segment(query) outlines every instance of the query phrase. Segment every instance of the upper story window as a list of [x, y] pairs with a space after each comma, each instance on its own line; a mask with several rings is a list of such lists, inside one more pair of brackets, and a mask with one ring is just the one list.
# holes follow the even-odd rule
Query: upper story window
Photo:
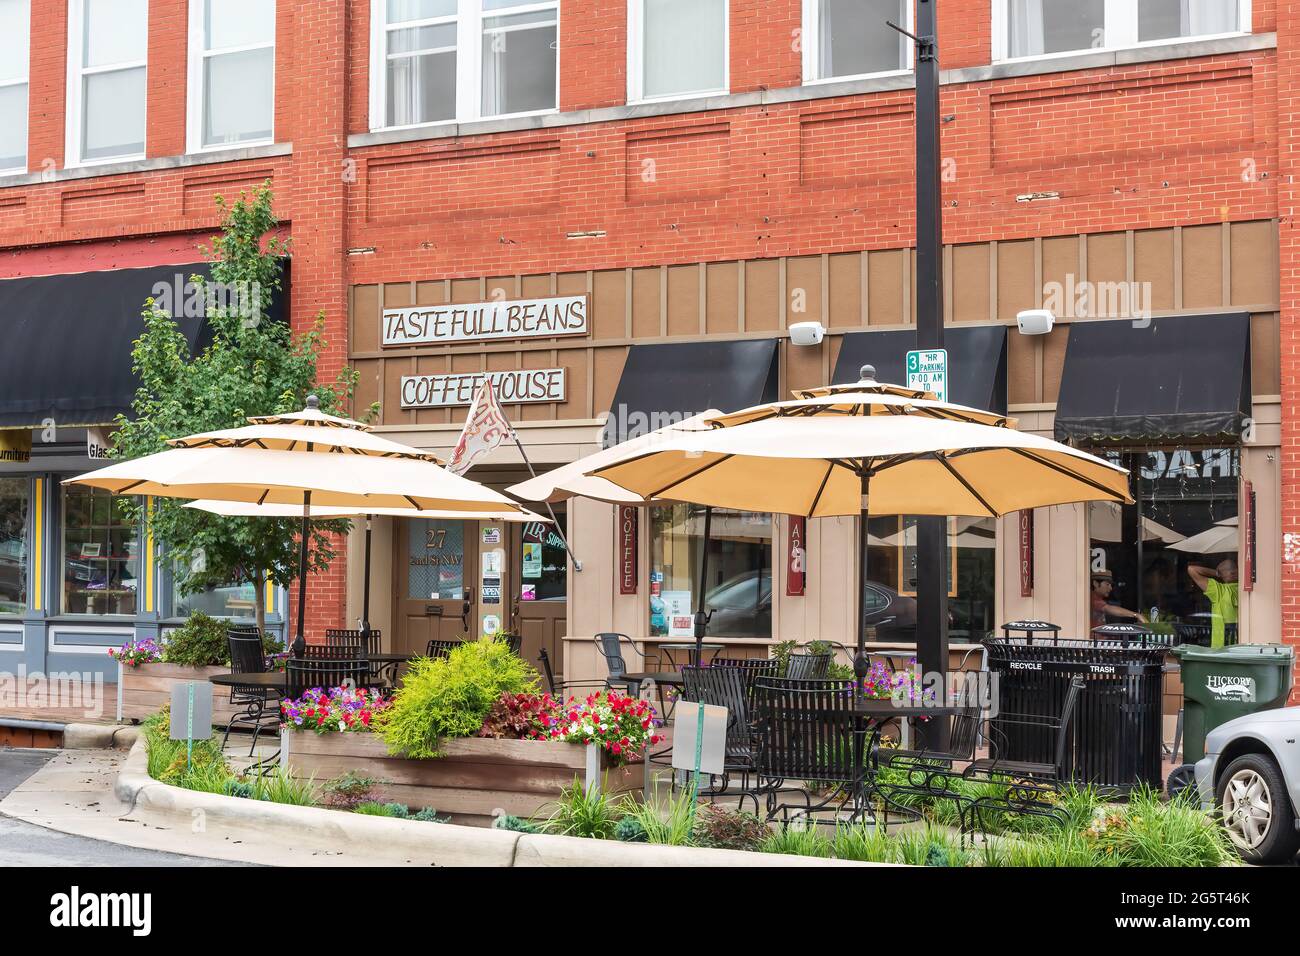
[[100, 162], [144, 158], [146, 127], [146, 73], [148, 30], [148, 0], [69, 0], [68, 57], [67, 164], [71, 166]]
[[1251, 21], [1250, 0], [994, 0], [993, 51], [994, 60], [1017, 59], [1083, 52], [1096, 49], [1112, 49], [1189, 39], [1249, 33]]
[[804, 0], [804, 27], [802, 43], [805, 82], [849, 79], [910, 69], [912, 43], [885, 23], [889, 20], [910, 30], [912, 18], [912, 0]]
[[558, 105], [558, 0], [372, 0], [372, 81], [371, 112], [373, 128], [393, 128], [553, 111]]
[[629, 101], [672, 99], [723, 93], [729, 90], [728, 48], [728, 0], [629, 0]]
[[0, 0], [0, 173], [26, 172], [27, 167], [29, 38], [30, 16], [29, 0]]
[[189, 128], [188, 137], [190, 152], [273, 141], [275, 32], [276, 5], [274, 0], [190, 0]]

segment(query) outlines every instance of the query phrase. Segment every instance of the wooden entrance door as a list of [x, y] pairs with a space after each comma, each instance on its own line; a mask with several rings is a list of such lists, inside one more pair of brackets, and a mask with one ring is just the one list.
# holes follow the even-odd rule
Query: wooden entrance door
[[[517, 523], [512, 526], [511, 566], [509, 578], [513, 582], [512, 623], [522, 637], [521, 654], [526, 661], [538, 667], [539, 651], [545, 648], [557, 675], [563, 672], [563, 641], [567, 619], [567, 552], [553, 524], [538, 523]], [[562, 529], [566, 522], [566, 513], [561, 506], [555, 506], [556, 516]]]
[[394, 600], [396, 635], [394, 651], [422, 655], [430, 639], [453, 640], [467, 635], [476, 636], [477, 522], [469, 521], [416, 518], [400, 519], [394, 535]]

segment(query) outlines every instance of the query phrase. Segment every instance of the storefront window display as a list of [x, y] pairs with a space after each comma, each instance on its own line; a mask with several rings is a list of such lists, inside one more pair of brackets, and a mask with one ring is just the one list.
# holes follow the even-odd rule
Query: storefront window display
[[132, 615], [136, 613], [141, 554], [139, 528], [125, 516], [123, 506], [125, 502], [102, 490], [70, 485], [63, 492], [63, 546], [62, 550], [63, 612], [69, 614], [110, 615]]
[[187, 617], [196, 611], [215, 618], [251, 618], [255, 616], [256, 590], [252, 583], [239, 584], [229, 583], [223, 586], [213, 587], [192, 594], [182, 595], [177, 591], [173, 603], [173, 617]]
[[[773, 592], [772, 559], [772, 519], [770, 514], [714, 509], [710, 527], [706, 606], [713, 612], [707, 633], [712, 637], [771, 637]], [[704, 507], [694, 505], [679, 505], [650, 509], [650, 635], [693, 638], [693, 617], [696, 607], [704, 539]]]
[[1206, 643], [1235, 637], [1238, 541], [1237, 526], [1240, 486], [1240, 448], [1165, 448], [1104, 452], [1109, 459], [1131, 470], [1135, 505], [1096, 503], [1089, 505], [1090, 571], [1092, 590], [1109, 588], [1099, 615], [1094, 611], [1093, 624], [1145, 620], [1161, 633], [1175, 633], [1183, 640]]
[[[917, 560], [916, 543], [916, 519], [911, 517], [884, 516], [869, 519], [868, 570], [864, 603], [868, 625], [875, 625], [878, 640], [910, 642], [915, 640]], [[993, 613], [995, 596], [996, 552], [996, 525], [993, 518], [949, 518], [949, 637], [955, 641], [980, 641], [994, 629]]]
[[20, 615], [27, 607], [28, 557], [27, 529], [29, 510], [29, 483], [27, 478], [0, 478], [0, 615]]
[[529, 522], [522, 526], [520, 566], [521, 599], [527, 601], [565, 601], [567, 596], [567, 552], [562, 534], [565, 528], [565, 512], [559, 511], [556, 515], [558, 526], [541, 522]]

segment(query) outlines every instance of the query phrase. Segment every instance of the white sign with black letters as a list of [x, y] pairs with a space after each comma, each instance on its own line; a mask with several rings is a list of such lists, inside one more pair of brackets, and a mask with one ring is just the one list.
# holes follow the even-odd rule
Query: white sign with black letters
[[498, 339], [585, 335], [589, 331], [587, 295], [528, 300], [500, 301], [466, 304], [453, 304], [385, 310], [382, 315], [381, 342], [384, 347], [438, 344]]
[[566, 368], [548, 368], [459, 374], [434, 374], [401, 377], [400, 395], [402, 408], [426, 408], [470, 406], [485, 379], [490, 379], [499, 404], [513, 404], [563, 402], [566, 398]]

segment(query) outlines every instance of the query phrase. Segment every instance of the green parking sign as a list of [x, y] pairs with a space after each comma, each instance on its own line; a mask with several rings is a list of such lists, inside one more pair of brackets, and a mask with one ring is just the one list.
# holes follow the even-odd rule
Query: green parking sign
[[907, 387], [931, 392], [941, 401], [948, 401], [948, 355], [946, 349], [927, 349], [907, 351], [906, 360]]

